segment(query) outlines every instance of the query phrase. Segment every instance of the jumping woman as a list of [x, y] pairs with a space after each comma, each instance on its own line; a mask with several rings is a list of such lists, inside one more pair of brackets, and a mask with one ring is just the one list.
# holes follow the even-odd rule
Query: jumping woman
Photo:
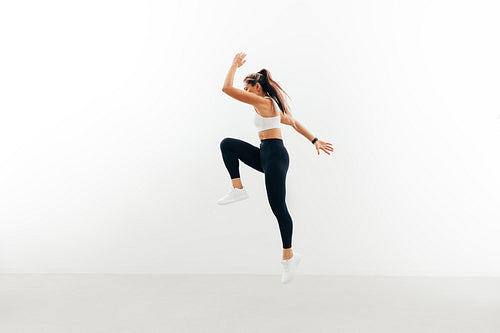
[[286, 175], [289, 165], [289, 156], [282, 138], [280, 123], [291, 126], [298, 132], [307, 138], [315, 147], [319, 154], [320, 149], [330, 155], [329, 151], [333, 151], [332, 145], [315, 137], [301, 124], [293, 118], [288, 105], [286, 105], [282, 92], [286, 94], [279, 85], [272, 79], [268, 70], [264, 69], [256, 73], [247, 75], [244, 80], [244, 90], [233, 87], [233, 82], [236, 69], [242, 66], [246, 62], [243, 58], [247, 55], [243, 52], [236, 54], [221, 91], [243, 103], [251, 104], [255, 110], [255, 124], [259, 132], [260, 148], [254, 146], [244, 141], [233, 138], [224, 138], [220, 144], [223, 161], [230, 175], [233, 187], [230, 192], [216, 202], [221, 205], [243, 200], [249, 197], [241, 182], [239, 170], [239, 160], [256, 170], [264, 173], [267, 196], [273, 213], [278, 221], [283, 247], [283, 257], [281, 262], [283, 266], [282, 283], [287, 283], [293, 279], [302, 256], [298, 252], [293, 253], [291, 247], [293, 224], [285, 202], [285, 185]]

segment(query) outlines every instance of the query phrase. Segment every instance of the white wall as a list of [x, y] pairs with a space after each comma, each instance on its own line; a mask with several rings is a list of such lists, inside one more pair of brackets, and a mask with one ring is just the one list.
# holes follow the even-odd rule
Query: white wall
[[0, 31], [3, 50], [0, 54], [0, 273], [87, 273], [276, 273], [280, 271], [281, 243], [278, 226], [267, 201], [263, 175], [241, 163], [241, 177], [251, 199], [228, 206], [217, 206], [214, 202], [231, 188], [218, 145], [224, 137], [235, 137], [259, 146], [258, 134], [253, 124], [254, 109], [220, 92], [235, 53], [247, 52], [247, 62], [237, 71], [233, 85], [242, 89], [244, 76], [266, 67], [289, 95], [293, 114], [317, 137], [334, 145], [333, 155], [318, 154], [311, 143], [288, 127], [282, 133], [291, 159], [287, 180], [287, 204], [294, 223], [293, 248], [305, 255], [303, 274], [444, 275], [500, 275], [500, 222], [500, 141], [498, 7], [494, 1], [245, 1], [96, 1], [77, 2], [57, 1], [9, 1], [0, 7]]

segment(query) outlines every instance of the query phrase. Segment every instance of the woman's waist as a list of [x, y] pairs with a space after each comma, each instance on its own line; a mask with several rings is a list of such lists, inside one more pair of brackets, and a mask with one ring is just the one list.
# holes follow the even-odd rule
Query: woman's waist
[[268, 146], [271, 147], [277, 146], [282, 147], [284, 147], [284, 143], [282, 138], [265, 138], [267, 139], [262, 139], [260, 142], [260, 147]]
[[281, 129], [279, 128], [273, 128], [267, 130], [259, 131], [259, 138], [261, 141], [271, 139], [281, 139], [282, 141]]
[[281, 138], [266, 138], [264, 139], [259, 140], [262, 142], [272, 141], [283, 142], [283, 139]]

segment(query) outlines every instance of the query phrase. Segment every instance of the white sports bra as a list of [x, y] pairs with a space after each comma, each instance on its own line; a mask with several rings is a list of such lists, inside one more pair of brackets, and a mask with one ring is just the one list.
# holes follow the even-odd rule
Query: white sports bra
[[[273, 117], [264, 117], [260, 116], [256, 111], [254, 123], [258, 130], [261, 131], [273, 128], [281, 128], [280, 117], [281, 119], [280, 115]], [[273, 104], [277, 103], [271, 98], [267, 96], [263, 98], [270, 98]], [[279, 111], [279, 109], [276, 104], [276, 107]]]

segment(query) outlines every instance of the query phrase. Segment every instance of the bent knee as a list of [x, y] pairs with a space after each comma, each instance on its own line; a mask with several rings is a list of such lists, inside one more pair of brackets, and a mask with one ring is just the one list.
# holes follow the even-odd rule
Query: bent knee
[[228, 147], [234, 140], [235, 139], [227, 137], [222, 140], [221, 140], [220, 144], [220, 148], [223, 149]]

